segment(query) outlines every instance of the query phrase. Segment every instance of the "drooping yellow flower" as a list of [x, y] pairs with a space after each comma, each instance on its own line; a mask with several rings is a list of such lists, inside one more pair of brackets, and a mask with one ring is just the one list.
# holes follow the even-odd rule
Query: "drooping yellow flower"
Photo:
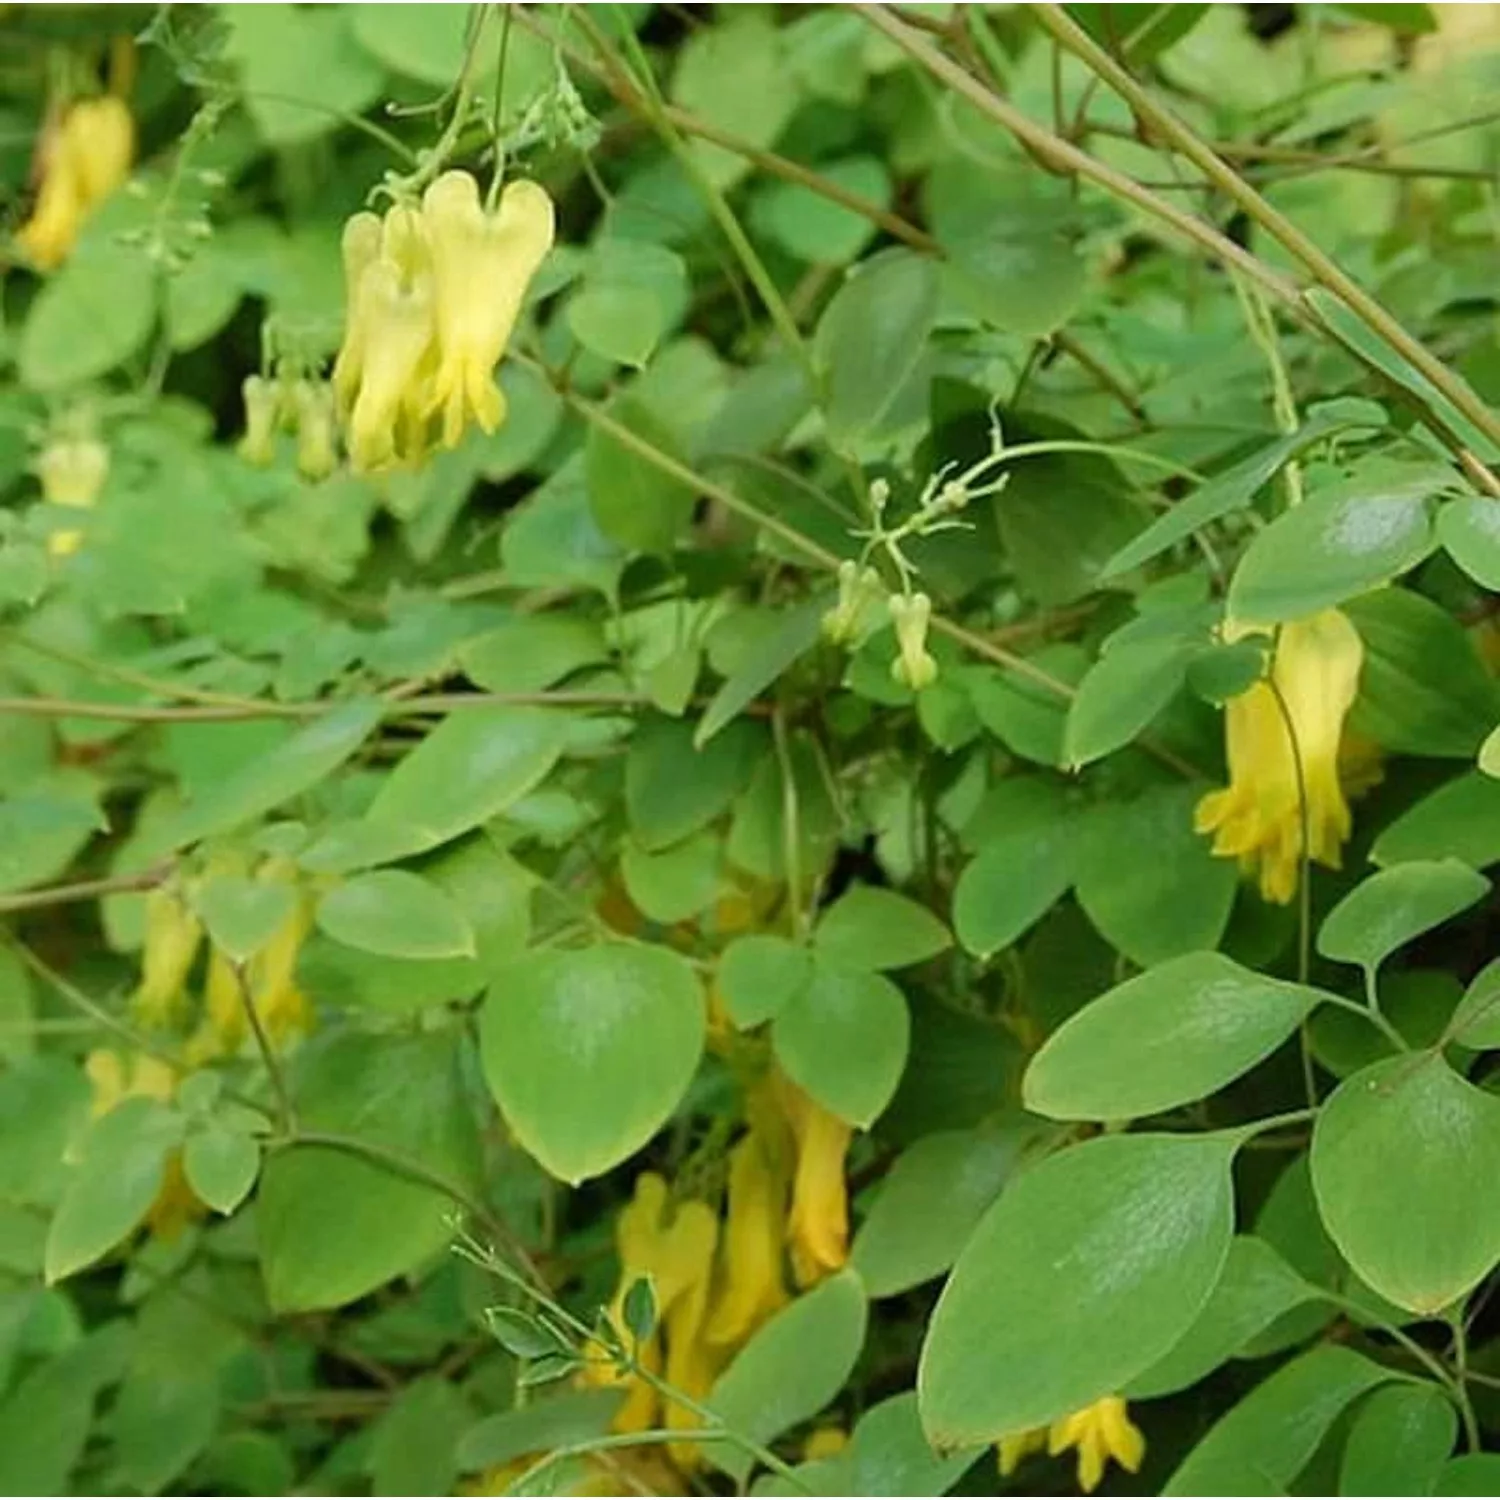
[[1129, 1419], [1125, 1399], [1110, 1395], [1052, 1424], [1048, 1437], [1048, 1453], [1054, 1457], [1074, 1447], [1077, 1451], [1078, 1482], [1085, 1492], [1091, 1494], [1101, 1482], [1108, 1462], [1112, 1459], [1131, 1474], [1138, 1472], [1144, 1458], [1146, 1445], [1144, 1435]]
[[848, 1432], [837, 1425], [825, 1425], [814, 1429], [803, 1441], [802, 1458], [804, 1462], [814, 1462], [835, 1457], [847, 1448], [850, 1440]]
[[282, 396], [280, 382], [253, 373], [243, 381], [241, 389], [245, 415], [245, 431], [238, 445], [238, 453], [247, 462], [257, 466], [268, 466], [274, 461], [276, 433], [281, 420]]
[[[430, 369], [436, 357], [433, 318], [433, 282], [430, 253], [423, 222], [413, 210], [396, 204], [382, 223], [379, 253], [361, 272], [358, 286], [350, 290], [351, 314], [346, 340], [355, 346], [347, 362], [335, 368], [336, 390], [358, 380], [349, 418], [347, 442], [353, 468], [364, 473], [418, 460], [426, 452], [425, 425], [430, 396]], [[357, 260], [364, 247], [357, 245], [352, 255], [346, 241], [346, 263]]]
[[788, 1300], [783, 1271], [783, 1233], [787, 1183], [761, 1134], [752, 1129], [731, 1152], [722, 1258], [723, 1268], [722, 1288], [707, 1329], [707, 1336], [714, 1344], [737, 1347]]
[[[250, 961], [248, 975], [251, 997], [261, 1023], [272, 1042], [281, 1045], [307, 1032], [311, 1021], [311, 1006], [296, 980], [296, 972], [301, 950], [313, 927], [312, 902], [299, 892], [292, 911], [261, 951]], [[261, 878], [273, 881], [282, 878], [285, 872], [273, 861], [262, 871]]]
[[845, 1160], [852, 1136], [852, 1127], [820, 1105], [789, 1079], [778, 1073], [776, 1077], [779, 1097], [795, 1140], [796, 1159], [791, 1207], [785, 1232], [797, 1286], [807, 1289], [844, 1265], [848, 1257], [848, 1196], [845, 1175]]
[[[671, 1209], [668, 1183], [656, 1173], [644, 1173], [637, 1179], [634, 1196], [617, 1217], [616, 1238], [622, 1274], [607, 1316], [619, 1339], [632, 1349], [636, 1362], [690, 1393], [702, 1394], [713, 1373], [702, 1336], [718, 1234], [718, 1220], [705, 1203], [691, 1199]], [[613, 1421], [619, 1432], [643, 1431], [655, 1425], [663, 1410], [659, 1395], [646, 1381], [609, 1361], [602, 1349], [594, 1348], [581, 1376], [585, 1384], [626, 1386], [627, 1398]], [[650, 1278], [658, 1321], [650, 1336], [636, 1345], [624, 1319], [624, 1302], [631, 1287], [641, 1278]], [[691, 1414], [679, 1413], [671, 1425], [687, 1425]]]
[[[95, 505], [108, 475], [109, 451], [98, 439], [82, 436], [64, 436], [52, 440], [37, 458], [36, 468], [44, 500], [49, 504], [78, 509], [90, 509]], [[54, 556], [69, 556], [78, 549], [83, 537], [82, 531], [71, 527], [51, 531], [48, 540], [48, 550]]]
[[918, 592], [907, 596], [892, 594], [887, 604], [897, 637], [898, 653], [891, 663], [891, 675], [896, 682], [917, 691], [930, 686], [938, 676], [937, 661], [925, 647], [931, 613], [931, 600], [925, 593]]
[[1001, 1477], [1011, 1477], [1026, 1457], [1044, 1452], [1056, 1457], [1071, 1448], [1078, 1449], [1078, 1485], [1091, 1495], [1101, 1481], [1110, 1458], [1132, 1474], [1137, 1473], [1144, 1458], [1146, 1444], [1143, 1434], [1129, 1419], [1125, 1399], [1111, 1396], [1053, 1422], [1050, 1427], [1038, 1427], [1002, 1438], [997, 1446]]
[[172, 1023], [180, 1009], [186, 981], [198, 952], [203, 933], [200, 921], [178, 894], [158, 885], [146, 898], [146, 919], [141, 979], [131, 1004], [138, 1019], [147, 1026], [158, 1027]]
[[1308, 856], [1334, 869], [1339, 867], [1342, 846], [1351, 831], [1351, 815], [1339, 772], [1344, 722], [1355, 699], [1363, 657], [1362, 641], [1351, 622], [1339, 610], [1331, 609], [1280, 627], [1270, 681], [1259, 681], [1226, 705], [1226, 737], [1230, 786], [1200, 799], [1194, 822], [1198, 832], [1214, 834], [1213, 853], [1238, 858], [1246, 872], [1258, 870], [1261, 893], [1267, 901], [1288, 904], [1296, 893], [1303, 850], [1298, 769], [1306, 788]]
[[297, 432], [297, 469], [302, 476], [315, 482], [325, 478], [338, 467], [334, 398], [329, 386], [321, 382], [303, 379], [296, 382], [292, 388], [291, 397]]
[[352, 411], [363, 376], [370, 332], [370, 319], [365, 288], [365, 275], [381, 255], [382, 220], [373, 212], [363, 211], [352, 215], [344, 226], [341, 243], [345, 296], [345, 327], [344, 338], [336, 357], [331, 379], [339, 418], [346, 422]]
[[127, 179], [135, 145], [134, 122], [123, 100], [113, 95], [79, 101], [46, 133], [40, 151], [41, 181], [34, 212], [16, 237], [38, 269], [53, 270], [67, 258], [88, 215]]
[[422, 210], [430, 244], [435, 285], [435, 307], [439, 360], [429, 399], [428, 413], [440, 413], [443, 445], [455, 447], [471, 419], [486, 433], [493, 433], [505, 418], [505, 399], [494, 379], [494, 369], [506, 349], [530, 282], [553, 243], [556, 223], [552, 201], [540, 184], [522, 179], [506, 185], [493, 212], [483, 210], [476, 180], [466, 172], [452, 171], [441, 174], [424, 192]]

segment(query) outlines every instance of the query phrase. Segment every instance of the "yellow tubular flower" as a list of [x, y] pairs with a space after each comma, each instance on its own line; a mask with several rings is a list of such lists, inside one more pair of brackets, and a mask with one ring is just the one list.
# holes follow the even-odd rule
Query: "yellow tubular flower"
[[1055, 1457], [1070, 1448], [1077, 1448], [1078, 1482], [1084, 1491], [1091, 1494], [1101, 1482], [1107, 1464], [1111, 1458], [1131, 1474], [1137, 1473], [1144, 1458], [1146, 1445], [1143, 1433], [1129, 1420], [1125, 1399], [1111, 1395], [1053, 1423], [1048, 1436], [1048, 1453]]
[[359, 472], [379, 471], [420, 456], [420, 445], [413, 440], [411, 413], [415, 387], [432, 344], [430, 279], [421, 274], [406, 276], [395, 262], [383, 256], [365, 274], [363, 288], [370, 324], [363, 374], [350, 419], [348, 444], [352, 465]]
[[554, 241], [555, 217], [551, 199], [540, 185], [529, 181], [514, 181], [505, 188], [493, 213], [483, 211], [475, 178], [461, 170], [440, 174], [423, 196], [423, 214], [430, 236], [435, 282], [435, 305], [439, 359], [426, 414], [442, 413], [442, 442], [449, 448], [456, 446], [471, 418], [485, 433], [493, 433], [505, 418], [505, 400], [492, 375], [510, 339], [529, 283]]
[[46, 135], [40, 154], [42, 179], [33, 215], [17, 234], [20, 243], [38, 269], [53, 270], [67, 258], [89, 213], [126, 180], [134, 154], [134, 125], [126, 104], [114, 95], [77, 102]]
[[381, 219], [372, 212], [359, 212], [346, 221], [342, 237], [342, 254], [345, 290], [345, 335], [335, 362], [332, 379], [336, 408], [341, 420], [348, 420], [359, 391], [369, 342], [369, 307], [364, 285], [365, 275], [379, 257], [382, 237]]
[[146, 900], [146, 927], [140, 983], [132, 1002], [137, 1019], [149, 1026], [164, 1026], [172, 1020], [182, 998], [186, 979], [196, 957], [202, 937], [202, 928], [197, 918], [177, 896], [162, 886], [151, 891]]
[[753, 1130], [737, 1144], [730, 1156], [727, 1213], [724, 1240], [724, 1284], [706, 1331], [709, 1341], [722, 1346], [738, 1346], [787, 1301], [782, 1262], [782, 1239], [787, 1183], [777, 1170], [764, 1142]]
[[91, 1117], [98, 1118], [108, 1113], [118, 1104], [128, 1097], [149, 1097], [165, 1103], [171, 1100], [175, 1087], [175, 1074], [169, 1065], [148, 1054], [136, 1052], [124, 1056], [112, 1049], [97, 1049], [87, 1055], [83, 1068], [91, 1086]]
[[[94, 506], [107, 477], [109, 466], [109, 450], [95, 438], [61, 438], [50, 443], [38, 458], [36, 468], [45, 501], [50, 504], [88, 510]], [[54, 531], [48, 536], [48, 551], [55, 556], [67, 556], [77, 551], [84, 534], [78, 529], [67, 528]]]
[[844, 1169], [852, 1128], [824, 1108], [784, 1076], [778, 1075], [781, 1100], [795, 1138], [796, 1158], [791, 1207], [786, 1230], [796, 1285], [806, 1289], [845, 1264], [848, 1254], [848, 1200]]
[[[1194, 814], [1197, 831], [1214, 834], [1213, 853], [1238, 858], [1246, 872], [1258, 869], [1261, 894], [1268, 901], [1287, 904], [1296, 894], [1302, 853], [1302, 823], [1298, 783], [1298, 756], [1306, 789], [1309, 857], [1333, 869], [1339, 866], [1342, 846], [1351, 831], [1351, 816], [1339, 772], [1344, 722], [1355, 699], [1363, 657], [1362, 641], [1351, 622], [1339, 610], [1331, 609], [1281, 627], [1269, 684], [1262, 680], [1226, 705], [1226, 736], [1230, 786], [1202, 797]], [[1297, 748], [1288, 733], [1288, 718]]]
[[[715, 1251], [719, 1231], [717, 1218], [703, 1202], [684, 1203], [672, 1227], [674, 1265], [685, 1283], [682, 1291], [663, 1315], [666, 1352], [665, 1381], [687, 1396], [699, 1401], [708, 1394], [717, 1372], [717, 1362], [704, 1337]], [[696, 1427], [701, 1420], [689, 1407], [670, 1399], [665, 1403], [664, 1422], [668, 1428]], [[696, 1468], [701, 1456], [696, 1443], [678, 1442], [667, 1444], [668, 1455], [683, 1469]]]
[[309, 1030], [311, 1015], [309, 1003], [295, 980], [301, 949], [313, 926], [311, 903], [299, 894], [293, 910], [267, 944], [250, 962], [248, 977], [252, 1000], [262, 1025], [272, 1042], [281, 1045]]
[[997, 1445], [997, 1453], [1000, 1472], [1003, 1477], [1007, 1478], [1014, 1474], [1024, 1460], [1032, 1454], [1045, 1452], [1048, 1444], [1048, 1432], [1045, 1426], [1024, 1431], [1002, 1438]]
[[242, 396], [245, 414], [245, 432], [238, 445], [238, 453], [247, 462], [257, 466], [269, 466], [275, 459], [275, 439], [281, 412], [281, 388], [279, 382], [257, 375], [251, 375], [242, 382]]
[[925, 593], [918, 592], [907, 597], [892, 595], [887, 604], [897, 637], [898, 654], [891, 663], [891, 675], [897, 683], [919, 691], [931, 685], [938, 676], [937, 660], [926, 650], [926, 640], [931, 614], [931, 600]]
[[297, 469], [302, 476], [315, 482], [325, 478], [337, 468], [338, 460], [335, 438], [334, 397], [329, 387], [321, 382], [301, 380], [292, 389], [292, 400], [298, 434]]

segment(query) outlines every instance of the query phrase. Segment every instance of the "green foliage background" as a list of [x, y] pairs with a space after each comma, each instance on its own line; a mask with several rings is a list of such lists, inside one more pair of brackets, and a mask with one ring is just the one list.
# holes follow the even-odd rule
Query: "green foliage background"
[[[616, 1285], [612, 1224], [640, 1169], [697, 1173], [718, 1192], [744, 1058], [771, 1058], [856, 1135], [851, 1262], [763, 1328], [704, 1398], [715, 1431], [698, 1489], [857, 1494], [1072, 1492], [1071, 1466], [1036, 1458], [1002, 1481], [988, 1445], [1118, 1394], [1148, 1439], [1145, 1468], [1106, 1483], [1136, 1493], [1491, 1493], [1500, 1481], [1500, 1334], [1488, 1305], [1500, 1244], [1493, 900], [1483, 870], [1500, 858], [1494, 595], [1500, 576], [1495, 258], [1500, 38], [1484, 7], [1368, 6], [353, 6], [5, 7], [0, 55], [0, 171], [12, 230], [31, 206], [34, 151], [53, 90], [135, 33], [139, 164], [50, 276], [6, 251], [0, 404], [0, 1493], [444, 1493], [496, 1487], [563, 1449], [530, 1483], [568, 1490], [610, 1428], [611, 1393], [572, 1388], [580, 1339]], [[496, 146], [557, 200], [560, 228], [501, 373], [509, 420], [406, 473], [301, 478], [289, 438], [265, 469], [239, 456], [241, 380], [278, 356], [317, 369], [342, 337], [341, 226], [389, 172], [410, 173], [429, 149], [488, 174]], [[1272, 905], [1192, 827], [1197, 799], [1224, 781], [1224, 704], [1264, 674], [1278, 626], [1337, 605], [1365, 649], [1349, 730], [1382, 762], [1338, 869], [1303, 869], [1299, 901]], [[151, 889], [176, 892], [232, 957], [262, 953], [292, 898], [243, 873], [267, 859], [318, 909], [296, 976], [316, 1023], [307, 1039], [194, 1057], [202, 962], [180, 1014], [143, 1020], [135, 995]], [[819, 630], [883, 486], [889, 527], [913, 516], [937, 473], [970, 476], [962, 530], [920, 528], [903, 552], [931, 603], [936, 682], [916, 693], [890, 675], [898, 644], [877, 600], [848, 651]], [[39, 499], [39, 456], [82, 422], [110, 452], [105, 490], [85, 513]], [[105, 1050], [166, 1065], [173, 1089], [92, 1111]], [[177, 1171], [201, 1203], [169, 1234], [152, 1208]], [[838, 1457], [801, 1462], [816, 1425], [854, 1431]], [[1262, 633], [1226, 641], [1225, 608]]]

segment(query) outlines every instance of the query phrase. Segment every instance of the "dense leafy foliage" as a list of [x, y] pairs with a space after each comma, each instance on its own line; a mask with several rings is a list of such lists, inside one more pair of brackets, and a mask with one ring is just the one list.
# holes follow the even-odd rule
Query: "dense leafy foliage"
[[1486, 6], [351, 6], [7, 7], [0, 113], [7, 219], [0, 374], [0, 1493], [1036, 1493], [1491, 1493], [1500, 1481], [1500, 1334], [1489, 1302], [1500, 1257], [1500, 988], [1488, 867], [1500, 860], [1500, 428], [1493, 255], [1500, 31]]

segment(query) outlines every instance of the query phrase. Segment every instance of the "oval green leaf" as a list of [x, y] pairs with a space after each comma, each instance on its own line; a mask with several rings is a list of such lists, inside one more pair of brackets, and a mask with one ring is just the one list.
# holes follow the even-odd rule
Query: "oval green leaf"
[[1068, 1120], [1123, 1120], [1159, 1113], [1210, 1096], [1266, 1058], [1286, 1040], [1323, 996], [1315, 989], [1272, 979], [1240, 966], [1221, 954], [1206, 952], [1171, 960], [1125, 982], [1076, 1013], [1055, 1032], [1033, 1059], [1023, 1079], [1023, 1099], [1029, 1109], [1052, 1118]]
[[1378, 1062], [1347, 1079], [1326, 1102], [1317, 1117], [1311, 1150], [1312, 1179], [1324, 1224], [1351, 1266], [1375, 1291], [1404, 1309], [1427, 1316], [1438, 1312], [1479, 1283], [1500, 1258], [1500, 1200], [1491, 1188], [1500, 1177], [1500, 1099], [1462, 1079], [1439, 1055], [1408, 1054]]
[[684, 959], [664, 948], [610, 943], [592, 948], [539, 955], [499, 972], [488, 994], [480, 1020], [484, 1074], [519, 1143], [556, 1177], [571, 1183], [602, 1174], [640, 1149], [667, 1121], [687, 1090], [701, 1055], [705, 1032], [705, 999], [696, 975]]
[[322, 898], [317, 911], [317, 924], [328, 935], [346, 946], [392, 958], [431, 959], [475, 956], [475, 934], [465, 914], [451, 897], [434, 883], [405, 870], [383, 870], [355, 876], [332, 889]]
[[1431, 861], [1413, 861], [1386, 868], [1367, 878], [1340, 900], [1324, 919], [1317, 936], [1317, 951], [1326, 958], [1375, 970], [1397, 949], [1480, 901], [1491, 887], [1489, 881], [1462, 862], [1451, 858]]
[[819, 957], [836, 964], [868, 970], [900, 969], [925, 961], [950, 947], [952, 939], [943, 923], [922, 905], [892, 890], [855, 884], [824, 911], [814, 934], [814, 947]]
[[930, 1322], [919, 1365], [918, 1393], [924, 1429], [937, 1447], [989, 1442], [1054, 1420], [1119, 1390], [1168, 1351], [1186, 1332], [1207, 1302], [1225, 1263], [1233, 1232], [1232, 1163], [1238, 1140], [1231, 1136], [1122, 1135], [1101, 1137], [1059, 1152], [1018, 1176], [986, 1215], [959, 1258]]

